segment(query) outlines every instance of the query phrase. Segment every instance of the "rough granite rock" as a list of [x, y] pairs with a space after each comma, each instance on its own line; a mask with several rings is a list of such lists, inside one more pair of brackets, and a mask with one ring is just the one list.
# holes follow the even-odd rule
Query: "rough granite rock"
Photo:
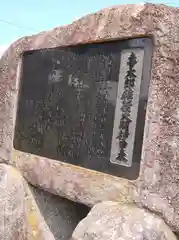
[[85, 219], [80, 222], [73, 233], [71, 240], [133, 240], [131, 239], [140, 240], [177, 240], [176, 236], [172, 232], [163, 220], [159, 218], [153, 214], [143, 209], [141, 209], [132, 204], [122, 204], [115, 202], [103, 202], [95, 205]]
[[14, 167], [4, 164], [0, 164], [0, 239], [5, 240], [55, 240], [54, 236], [50, 231], [39, 210], [34, 199], [30, 189], [29, 189], [28, 185], [21, 175]]
[[[26, 179], [35, 186], [39, 186], [50, 192], [87, 205], [92, 206], [98, 202], [106, 200], [110, 200], [129, 203], [135, 202], [138, 206], [145, 208], [160, 215], [173, 230], [179, 233], [179, 160], [179, 82], [179, 8], [173, 8], [162, 5], [144, 4], [138, 5], [125, 5], [112, 7], [84, 17], [75, 22], [70, 25], [56, 28], [48, 32], [43, 32], [37, 35], [23, 38], [12, 44], [0, 61], [0, 158], [2, 162], [10, 163], [17, 167]], [[84, 169], [48, 159], [20, 152], [13, 149], [13, 135], [16, 112], [18, 85], [18, 66], [22, 52], [27, 50], [61, 46], [89, 42], [117, 39], [133, 38], [139, 36], [148, 36], [152, 37], [154, 44], [154, 48], [152, 64], [152, 72], [146, 118], [140, 175], [136, 181], [130, 182], [126, 180]]]

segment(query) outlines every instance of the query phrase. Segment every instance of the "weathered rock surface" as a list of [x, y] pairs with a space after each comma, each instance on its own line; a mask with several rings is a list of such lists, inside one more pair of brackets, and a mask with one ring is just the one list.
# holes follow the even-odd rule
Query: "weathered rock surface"
[[18, 171], [13, 167], [4, 164], [0, 164], [0, 239], [5, 240], [33, 240], [37, 239], [44, 240], [55, 240], [46, 223], [41, 215], [30, 190], [27, 184]]
[[14, 168], [4, 165], [1, 164], [0, 167], [0, 239], [8, 240], [11, 239], [24, 239], [26, 238], [26, 232], [25, 211], [25, 206], [24, 202], [25, 198], [25, 194], [23, 190], [24, 186], [23, 187], [23, 182], [21, 177]]
[[[0, 161], [10, 163], [17, 167], [26, 179], [35, 186], [39, 186], [50, 192], [91, 206], [101, 201], [108, 200], [131, 203], [136, 202], [139, 206], [147, 208], [151, 211], [161, 215], [165, 222], [171, 226], [173, 230], [179, 233], [179, 199], [178, 201], [179, 189], [178, 179], [179, 173], [179, 124], [179, 34], [179, 8], [167, 7], [163, 5], [142, 4], [140, 5], [130, 5], [116, 6], [87, 16], [67, 26], [56, 28], [48, 32], [43, 32], [37, 35], [23, 38], [14, 43], [6, 52], [0, 61]], [[152, 73], [150, 85], [150, 91], [147, 109], [145, 129], [140, 176], [136, 181], [132, 182], [118, 178], [72, 166], [55, 161], [16, 151], [13, 148], [13, 135], [16, 113], [16, 109], [19, 78], [17, 72], [20, 61], [20, 57], [22, 52], [27, 50], [61, 46], [81, 43], [114, 39], [133, 38], [137, 36], [151, 36], [154, 41], [154, 49], [152, 67]]]
[[155, 215], [143, 209], [139, 209], [139, 208], [132, 204], [122, 204], [115, 202], [103, 202], [94, 206], [86, 218], [79, 223], [72, 236], [72, 240], [129, 240], [133, 239], [140, 240], [175, 240], [177, 239], [165, 222], [159, 218]]

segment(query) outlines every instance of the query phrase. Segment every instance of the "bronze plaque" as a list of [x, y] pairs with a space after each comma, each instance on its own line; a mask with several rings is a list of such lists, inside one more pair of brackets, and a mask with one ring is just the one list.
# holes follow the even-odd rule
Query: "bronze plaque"
[[136, 179], [139, 175], [145, 119], [151, 68], [152, 48], [152, 40], [148, 38], [140, 38], [122, 41], [114, 41], [62, 47], [23, 52], [20, 79], [18, 105], [14, 138], [14, 148], [18, 150], [72, 164], [113, 175], [123, 177], [130, 179]]

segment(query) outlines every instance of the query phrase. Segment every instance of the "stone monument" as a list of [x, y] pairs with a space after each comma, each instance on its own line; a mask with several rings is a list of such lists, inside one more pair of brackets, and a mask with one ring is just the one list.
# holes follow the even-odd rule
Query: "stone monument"
[[[0, 60], [0, 168], [1, 208], [0, 221], [0, 239], [70, 239], [76, 240], [85, 239], [151, 239], [176, 239], [179, 234], [178, 183], [179, 166], [178, 162], [179, 152], [178, 127], [179, 115], [179, 86], [179, 9], [163, 5], [141, 4], [139, 5], [125, 5], [112, 7], [84, 17], [69, 25], [20, 39], [11, 45]], [[66, 229], [61, 222], [57, 225], [58, 219], [53, 217], [62, 214], [62, 219], [69, 215], [69, 210], [63, 212], [64, 204], [68, 208], [78, 211], [77, 216], [68, 216], [71, 222]], [[43, 210], [48, 198], [52, 213]], [[54, 220], [49, 223], [49, 214]], [[67, 233], [61, 235], [65, 228]]]

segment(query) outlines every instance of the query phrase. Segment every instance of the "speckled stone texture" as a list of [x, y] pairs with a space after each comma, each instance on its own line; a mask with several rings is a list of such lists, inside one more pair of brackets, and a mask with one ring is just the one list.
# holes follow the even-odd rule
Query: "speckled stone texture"
[[[138, 5], [125, 5], [112, 7], [84, 17], [70, 25], [62, 27], [58, 27], [48, 32], [43, 32], [37, 35], [23, 38], [14, 43], [5, 53], [0, 62], [0, 161], [12, 164], [18, 168], [26, 179], [35, 186], [39, 186], [50, 192], [87, 205], [92, 206], [97, 203], [106, 200], [110, 200], [127, 203], [135, 203], [139, 206], [157, 214], [161, 216], [173, 231], [179, 232], [179, 163], [178, 159], [179, 155], [179, 8], [173, 8], [162, 5], [144, 4]], [[18, 88], [18, 64], [20, 60], [21, 53], [26, 50], [52, 47], [89, 42], [117, 39], [133, 38], [140, 36], [150, 36], [153, 38], [154, 46], [152, 65], [152, 72], [146, 118], [144, 139], [140, 175], [138, 179], [132, 182], [119, 178], [114, 177], [62, 163], [20, 152], [14, 150], [12, 144], [15, 119]]]
[[28, 185], [21, 175], [14, 167], [4, 164], [0, 164], [0, 239], [5, 240], [33, 240], [37, 239], [44, 240], [56, 240], [48, 227], [37, 206], [30, 189], [29, 189]]
[[77, 227], [73, 233], [71, 240], [177, 240], [176, 237], [165, 223], [165, 222], [153, 214], [143, 209], [138, 209], [135, 205], [131, 204], [122, 204], [115, 202], [103, 202], [94, 206], [91, 211], [86, 218], [79, 223]]
[[27, 183], [20, 173], [13, 167], [6, 164], [0, 164], [0, 239], [3, 240], [68, 240], [71, 236], [73, 231], [78, 223], [88, 214], [89, 210], [87, 207], [70, 201], [35, 188], [28, 185]]

